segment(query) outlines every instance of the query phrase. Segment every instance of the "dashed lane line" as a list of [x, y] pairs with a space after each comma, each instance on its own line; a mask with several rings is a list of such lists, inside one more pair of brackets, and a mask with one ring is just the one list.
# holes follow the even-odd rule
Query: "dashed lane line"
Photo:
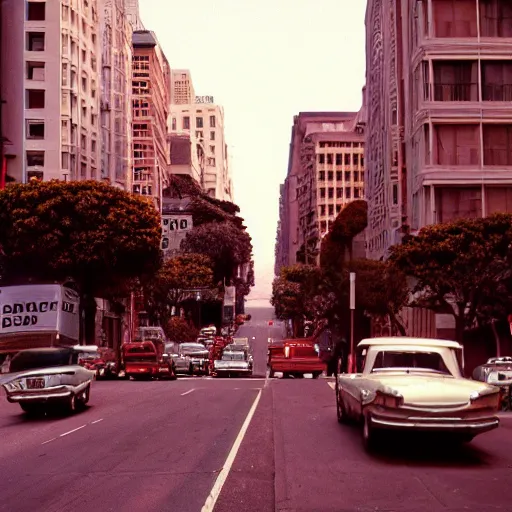
[[76, 428], [61, 434], [57, 437], [55, 437], [41, 443], [41, 445], [44, 445], [52, 442], [60, 438], [67, 436], [84, 428], [89, 425], [92, 425], [100, 422], [104, 420], [101, 417], [100, 419], [87, 423]]
[[326, 383], [329, 385], [330, 388], [331, 386], [332, 390], [335, 390], [335, 382], [330, 382], [330, 381]]
[[191, 393], [196, 389], [194, 388], [191, 389], [181, 394], [181, 396], [185, 396]]

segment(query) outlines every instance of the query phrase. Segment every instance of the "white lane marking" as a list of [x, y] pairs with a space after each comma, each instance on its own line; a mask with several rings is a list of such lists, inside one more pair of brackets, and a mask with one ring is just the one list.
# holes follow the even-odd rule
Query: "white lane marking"
[[96, 420], [92, 422], [91, 423], [91, 424], [95, 424], [100, 422], [103, 421], [103, 418]]
[[192, 388], [192, 389], [186, 392], [181, 394], [181, 396], [185, 396], [191, 393], [196, 389], [194, 388]]
[[201, 510], [201, 512], [213, 512], [214, 508], [225, 482], [226, 481], [232, 466], [242, 442], [261, 398], [262, 390], [260, 390], [257, 395], [238, 434], [230, 451], [223, 467], [217, 478], [213, 487], [204, 505]]
[[64, 433], [59, 436], [59, 437], [63, 437], [75, 432], [86, 427], [88, 425], [86, 424], [83, 425], [79, 427]]
[[51, 439], [46, 441], [40, 444], [44, 445], [49, 443], [57, 439], [58, 438], [53, 438]]
[[334, 390], [335, 390], [335, 382], [327, 382], [328, 385]]

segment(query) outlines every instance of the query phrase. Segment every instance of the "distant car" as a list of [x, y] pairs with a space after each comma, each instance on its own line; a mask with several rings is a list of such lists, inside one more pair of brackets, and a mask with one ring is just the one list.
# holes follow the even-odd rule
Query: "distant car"
[[273, 320], [270, 320], [268, 323], [269, 326], [273, 326], [274, 323]]
[[499, 427], [499, 419], [496, 414], [499, 406], [500, 396], [498, 389], [483, 383], [463, 378], [461, 368], [462, 346], [454, 341], [400, 337], [383, 337], [362, 340], [358, 346], [361, 352], [363, 365], [362, 373], [338, 375], [336, 385], [336, 401], [338, 421], [342, 423], [349, 419], [360, 420], [363, 425], [363, 441], [368, 450], [376, 447], [383, 430], [434, 432], [455, 435], [460, 441], [469, 442], [477, 435]]
[[42, 413], [50, 406], [55, 406], [67, 412], [72, 413], [89, 403], [91, 383], [96, 373], [78, 365], [79, 351], [69, 347], [55, 347], [24, 350], [15, 355], [10, 364], [10, 374], [1, 379], [1, 383], [7, 394], [7, 400], [11, 403], [18, 403], [24, 412], [31, 414]]
[[217, 377], [223, 375], [231, 376], [248, 375], [248, 376], [252, 375], [253, 367], [253, 359], [248, 349], [244, 346], [240, 346], [230, 345], [225, 348], [220, 359], [214, 361], [214, 367], [213, 376]]

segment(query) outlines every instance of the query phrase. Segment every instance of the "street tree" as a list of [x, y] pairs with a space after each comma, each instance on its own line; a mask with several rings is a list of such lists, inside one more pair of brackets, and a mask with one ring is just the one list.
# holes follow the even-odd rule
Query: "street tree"
[[164, 326], [164, 331], [166, 335], [170, 340], [181, 343], [182, 342], [194, 342], [197, 338], [199, 331], [194, 326], [189, 324], [185, 319], [178, 316], [173, 316]]
[[230, 222], [204, 224], [194, 228], [187, 234], [181, 245], [182, 251], [186, 253], [198, 253], [207, 255], [213, 261], [213, 270], [215, 283], [226, 282], [226, 284], [230, 283], [237, 275], [239, 266], [251, 262], [252, 247], [251, 238], [247, 232], [238, 228], [237, 226]]
[[55, 281], [74, 280], [83, 295], [103, 296], [106, 291], [123, 287], [127, 282], [153, 273], [158, 269], [161, 259], [160, 253], [161, 231], [159, 214], [151, 203], [144, 199], [103, 183], [95, 181], [83, 181], [67, 182], [52, 181], [10, 185], [0, 192], [0, 245], [3, 270], [2, 282], [14, 284], [31, 281]]
[[166, 261], [154, 277], [144, 284], [145, 307], [152, 321], [158, 325], [166, 325], [171, 317], [173, 307], [176, 311], [184, 301], [190, 298], [194, 290], [209, 289], [213, 287], [213, 277], [212, 262], [207, 255], [190, 253], [177, 256]]
[[510, 255], [510, 249], [512, 241], [512, 214], [496, 214], [485, 218], [459, 220], [451, 223], [431, 225], [424, 228], [414, 237], [409, 238], [407, 242], [391, 248], [390, 261], [414, 281], [412, 305], [431, 309], [437, 312], [453, 315], [455, 321], [457, 341], [462, 341], [465, 329], [472, 327], [490, 298], [505, 293], [502, 286], [504, 281], [510, 274], [510, 264], [507, 259]]

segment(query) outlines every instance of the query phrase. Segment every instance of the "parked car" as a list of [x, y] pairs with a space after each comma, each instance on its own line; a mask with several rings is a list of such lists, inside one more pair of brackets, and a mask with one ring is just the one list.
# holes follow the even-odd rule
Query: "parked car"
[[183, 356], [188, 356], [190, 359], [190, 374], [201, 374], [203, 375], [208, 374], [209, 368], [209, 351], [202, 343], [182, 343], [180, 346], [180, 354]]
[[165, 344], [165, 353], [173, 360], [176, 374], [191, 374], [191, 359], [189, 355], [183, 354], [180, 347], [180, 343], [176, 342], [170, 342]]
[[357, 374], [343, 374], [338, 376], [336, 382], [336, 404], [338, 421], [359, 420], [363, 423], [363, 440], [366, 447], [370, 450], [379, 444], [380, 435], [385, 429], [393, 430], [447, 433], [454, 434], [460, 441], [469, 442], [477, 435], [499, 427], [498, 411], [500, 398], [498, 389], [483, 383], [463, 378], [461, 368], [462, 346], [456, 342], [443, 340], [399, 337], [384, 337], [362, 340], [358, 346], [361, 356], [362, 372]]
[[1, 383], [7, 394], [7, 400], [11, 403], [18, 403], [24, 412], [32, 414], [45, 412], [49, 406], [55, 406], [70, 413], [82, 408], [89, 402], [91, 383], [96, 373], [78, 365], [79, 352], [72, 347], [54, 347], [23, 350], [14, 356], [10, 364], [10, 374], [1, 379]]
[[473, 379], [498, 387], [501, 393], [501, 409], [508, 410], [512, 409], [512, 398], [511, 394], [512, 382], [512, 357], [505, 356], [503, 357], [495, 357], [488, 359], [487, 363], [476, 367], [473, 372]]

